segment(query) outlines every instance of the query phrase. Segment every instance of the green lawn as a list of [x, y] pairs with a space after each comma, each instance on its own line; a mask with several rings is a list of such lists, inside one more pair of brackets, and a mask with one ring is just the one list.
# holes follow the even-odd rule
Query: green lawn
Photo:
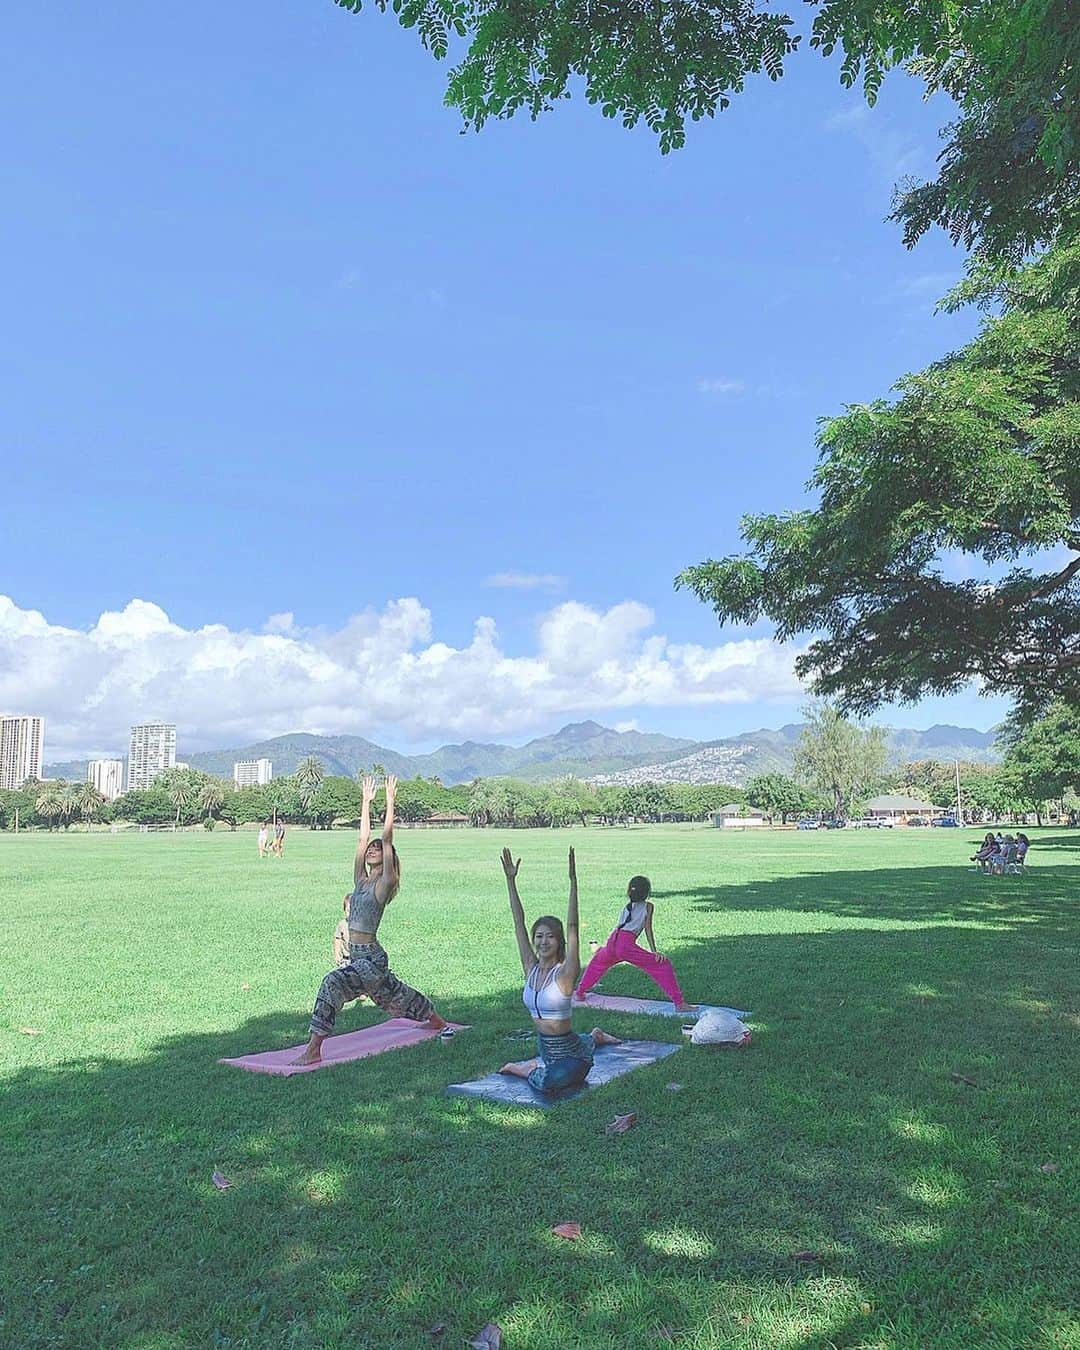
[[[1028, 876], [988, 879], [967, 870], [977, 831], [737, 834], [672, 827], [632, 830], [401, 832], [404, 885], [382, 928], [394, 968], [472, 1029], [455, 1038], [284, 1081], [219, 1066], [217, 1057], [301, 1042], [351, 870], [352, 837], [291, 830], [285, 861], [257, 860], [253, 833], [0, 837], [0, 1346], [458, 1347], [489, 1320], [501, 1325], [508, 1347], [957, 1347], [1080, 1346], [1076, 1142], [1080, 832], [1035, 831]], [[578, 847], [585, 939], [605, 937], [632, 871], [653, 877], [657, 934], [691, 997], [753, 1008], [754, 1045], [738, 1052], [691, 1048], [547, 1114], [444, 1098], [442, 1088], [528, 1051], [504, 1037], [526, 1023], [498, 853], [505, 842], [524, 857], [520, 883], [528, 914], [565, 911], [565, 848]], [[618, 1032], [680, 1040], [678, 1023], [608, 1015], [601, 1024]], [[609, 991], [651, 993], [643, 975], [622, 966], [604, 981]], [[583, 1240], [569, 1244], [549, 1232], [563, 1220], [581, 1223]], [[632, 1109], [638, 1127], [610, 1138], [604, 1124]], [[345, 1010], [342, 1030], [377, 1019], [370, 1006]], [[216, 1167], [234, 1182], [224, 1193], [210, 1183]]]

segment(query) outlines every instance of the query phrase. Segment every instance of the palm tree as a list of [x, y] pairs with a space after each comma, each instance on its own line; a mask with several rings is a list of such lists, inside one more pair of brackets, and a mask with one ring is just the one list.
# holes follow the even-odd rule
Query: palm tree
[[35, 802], [35, 810], [37, 814], [47, 821], [50, 829], [56, 828], [56, 822], [62, 814], [61, 791], [55, 786], [47, 786], [37, 796]]
[[206, 814], [207, 823], [211, 821], [223, 805], [225, 796], [224, 785], [217, 781], [210, 781], [204, 785], [199, 795], [199, 806]]
[[68, 828], [73, 818], [80, 813], [81, 785], [71, 784], [64, 787], [60, 796], [60, 814], [65, 830]]
[[[298, 802], [302, 811], [306, 813], [311, 810], [317, 793], [324, 777], [324, 768], [316, 756], [308, 756], [300, 762], [295, 773], [298, 791]], [[315, 829], [315, 817], [312, 813], [310, 828]]]
[[182, 812], [190, 803], [194, 794], [192, 784], [186, 779], [177, 775], [168, 787], [168, 795], [176, 809], [176, 815], [174, 823], [174, 829], [178, 827]]
[[92, 822], [93, 815], [106, 802], [103, 794], [92, 784], [88, 782], [83, 784], [78, 788], [77, 793], [79, 811], [83, 818], [88, 824]]
[[321, 783], [325, 774], [325, 770], [319, 759], [314, 755], [304, 758], [299, 764], [295, 773], [296, 781], [301, 788], [309, 787], [316, 790]]
[[467, 810], [474, 826], [482, 827], [491, 823], [490, 795], [490, 787], [488, 782], [481, 778], [475, 779], [470, 788]]

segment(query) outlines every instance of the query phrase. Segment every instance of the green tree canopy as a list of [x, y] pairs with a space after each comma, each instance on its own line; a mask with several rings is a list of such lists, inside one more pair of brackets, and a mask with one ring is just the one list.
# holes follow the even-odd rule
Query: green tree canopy
[[[687, 568], [677, 580], [713, 607], [721, 622], [772, 619], [781, 640], [814, 634], [795, 664], [817, 693], [860, 715], [889, 700], [914, 701], [929, 692], [950, 693], [977, 678], [987, 693], [1011, 695], [1027, 711], [1043, 708], [1057, 695], [1080, 702], [1080, 243], [1074, 242], [1003, 278], [977, 277], [961, 287], [965, 297], [1002, 305], [971, 344], [899, 384], [900, 399], [855, 406], [820, 427], [820, 462], [809, 486], [820, 500], [807, 510], [745, 517], [740, 526], [749, 553]], [[948, 576], [948, 556], [958, 554], [981, 575], [959, 580]]]
[[771, 820], [775, 815], [780, 815], [782, 823], [786, 823], [788, 816], [811, 810], [813, 801], [811, 794], [791, 777], [776, 773], [768, 773], [751, 778], [745, 785], [746, 802], [751, 806], [765, 811]]
[[1061, 801], [1070, 789], [1080, 789], [1080, 704], [1071, 704], [1058, 700], [1051, 705], [1044, 716], [1031, 724], [1014, 728], [1002, 767], [1003, 775], [1014, 784], [1019, 796], [1038, 806], [1049, 800]]
[[863, 728], [843, 717], [838, 710], [826, 704], [814, 704], [806, 710], [807, 722], [795, 753], [795, 778], [820, 793], [829, 801], [834, 820], [850, 816], [859, 799], [876, 787], [885, 770], [885, 729], [878, 727]]
[[[872, 104], [887, 70], [902, 64], [931, 90], [945, 89], [960, 107], [959, 121], [946, 128], [939, 178], [928, 184], [909, 184], [899, 197], [895, 214], [911, 244], [934, 222], [957, 238], [1008, 254], [1054, 237], [1063, 213], [1075, 199], [1080, 157], [1080, 53], [1074, 0], [1030, 0], [1014, 6], [992, 0], [913, 0], [907, 5], [870, 5], [857, 0], [819, 0], [808, 25], [755, 0], [434, 0], [372, 0], [381, 11], [391, 7], [403, 26], [415, 29], [435, 58], [444, 58], [457, 38], [465, 41], [463, 58], [450, 73], [446, 102], [460, 110], [468, 127], [524, 111], [535, 119], [581, 84], [587, 101], [630, 128], [644, 120], [665, 152], [684, 145], [687, 121], [712, 117], [744, 89], [748, 77], [764, 74], [775, 82], [804, 39], [826, 57], [839, 55], [841, 84], [860, 85]], [[364, 0], [336, 0], [344, 9], [360, 11]]]

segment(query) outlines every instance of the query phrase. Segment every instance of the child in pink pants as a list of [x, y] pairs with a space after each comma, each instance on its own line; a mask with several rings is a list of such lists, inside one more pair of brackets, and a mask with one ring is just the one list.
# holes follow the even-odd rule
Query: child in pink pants
[[[574, 996], [577, 1001], [583, 1001], [586, 994], [612, 965], [622, 962], [630, 963], [642, 970], [657, 984], [680, 1012], [687, 1012], [691, 1005], [687, 1004], [670, 960], [657, 952], [652, 928], [653, 904], [648, 898], [651, 892], [651, 883], [646, 876], [634, 876], [629, 883], [627, 891], [628, 900], [620, 916], [619, 923], [604, 945], [593, 955], [581, 978]], [[638, 944], [638, 938], [643, 930], [652, 952], [647, 954]]]

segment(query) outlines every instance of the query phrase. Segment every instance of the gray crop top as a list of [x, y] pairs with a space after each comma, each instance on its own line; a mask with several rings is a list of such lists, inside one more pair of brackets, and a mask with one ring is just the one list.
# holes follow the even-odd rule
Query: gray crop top
[[356, 886], [350, 897], [348, 920], [349, 929], [376, 934], [383, 914], [383, 907], [375, 897], [375, 888], [378, 876], [373, 874], [361, 880]]

